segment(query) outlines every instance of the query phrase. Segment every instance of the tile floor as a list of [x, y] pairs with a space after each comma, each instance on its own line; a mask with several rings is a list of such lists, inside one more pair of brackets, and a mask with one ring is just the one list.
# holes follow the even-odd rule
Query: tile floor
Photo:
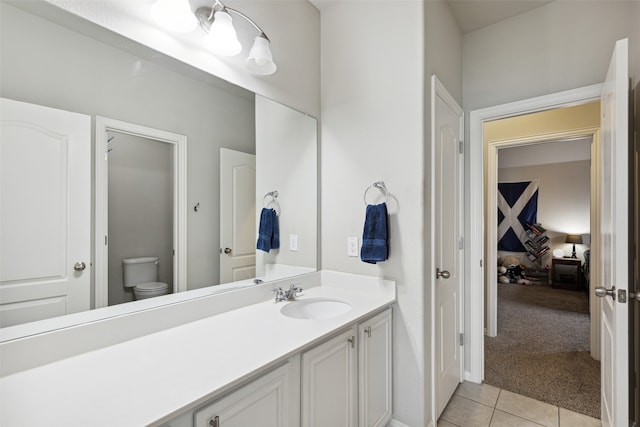
[[485, 384], [479, 384], [464, 382], [458, 387], [438, 421], [438, 427], [537, 427], [541, 426], [550, 427], [601, 427], [600, 420], [580, 414]]

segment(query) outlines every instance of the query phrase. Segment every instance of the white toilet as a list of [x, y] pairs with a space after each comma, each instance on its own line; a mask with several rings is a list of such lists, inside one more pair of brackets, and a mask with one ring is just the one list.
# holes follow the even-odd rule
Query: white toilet
[[123, 281], [125, 287], [134, 287], [135, 300], [139, 300], [164, 295], [169, 293], [169, 285], [166, 283], [158, 282], [158, 275], [159, 261], [158, 257], [142, 257], [136, 258], [123, 259]]

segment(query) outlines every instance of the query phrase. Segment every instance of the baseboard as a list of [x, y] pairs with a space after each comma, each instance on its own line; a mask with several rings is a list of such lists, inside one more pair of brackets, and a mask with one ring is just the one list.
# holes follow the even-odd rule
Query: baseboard
[[[392, 419], [387, 425], [387, 427], [411, 427], [401, 422], [394, 419]], [[433, 425], [431, 421], [428, 426], [429, 427], [433, 427]]]

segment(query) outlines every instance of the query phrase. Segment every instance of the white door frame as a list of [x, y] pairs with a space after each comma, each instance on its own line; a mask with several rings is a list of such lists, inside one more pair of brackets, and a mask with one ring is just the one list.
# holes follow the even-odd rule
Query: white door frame
[[[469, 318], [464, 320], [468, 330], [469, 361], [466, 365], [465, 379], [479, 384], [484, 378], [484, 338], [485, 312], [484, 308], [486, 276], [483, 265], [488, 265], [490, 271], [495, 270], [485, 254], [485, 219], [484, 156], [483, 122], [552, 109], [577, 105], [599, 100], [602, 84], [590, 86], [476, 110], [470, 112], [469, 173], [468, 203], [465, 230], [469, 243], [466, 255], [465, 282], [465, 294], [470, 302], [468, 314]], [[497, 316], [495, 287], [489, 287], [487, 298], [487, 327], [495, 328]]]
[[154, 140], [172, 145], [173, 151], [174, 183], [173, 240], [175, 253], [173, 260], [173, 293], [187, 291], [186, 251], [187, 233], [186, 220], [187, 206], [187, 170], [186, 166], [187, 156], [187, 137], [182, 135], [96, 115], [95, 185], [95, 308], [108, 307], [108, 247], [106, 243], [106, 237], [108, 233], [108, 164], [105, 160], [108, 151], [107, 132], [113, 131]]

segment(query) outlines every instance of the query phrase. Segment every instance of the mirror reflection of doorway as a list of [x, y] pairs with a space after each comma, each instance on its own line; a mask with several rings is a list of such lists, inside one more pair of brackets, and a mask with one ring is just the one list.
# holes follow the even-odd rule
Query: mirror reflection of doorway
[[[135, 300], [136, 291], [140, 299], [154, 297], [168, 293], [186, 291], [186, 136], [105, 117], [96, 116], [95, 185], [95, 309]], [[125, 290], [123, 267], [125, 259], [129, 274]], [[146, 259], [148, 263], [142, 264], [140, 258]]]
[[174, 176], [174, 146], [170, 144], [140, 136], [111, 130], [107, 132], [108, 158], [108, 306], [134, 301], [133, 288], [125, 287], [123, 283], [123, 260], [144, 257], [158, 257], [157, 282], [169, 284], [169, 293], [173, 287], [173, 270]]

